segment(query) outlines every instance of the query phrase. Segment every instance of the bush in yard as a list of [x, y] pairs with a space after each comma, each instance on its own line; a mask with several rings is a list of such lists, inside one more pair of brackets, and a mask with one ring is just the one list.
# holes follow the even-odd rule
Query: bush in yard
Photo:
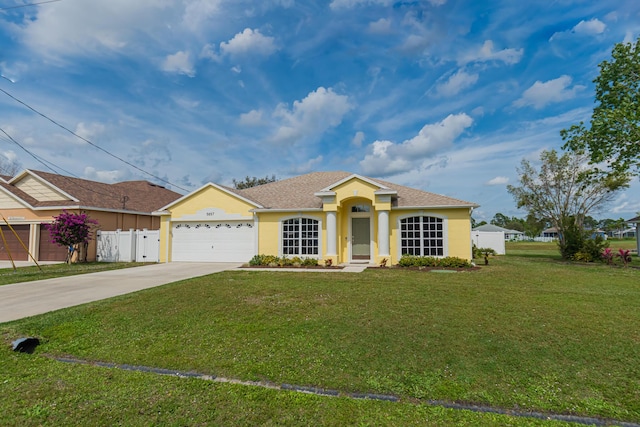
[[249, 262], [249, 266], [265, 266], [274, 267], [307, 266], [318, 266], [318, 260], [314, 258], [303, 258], [296, 256], [292, 258], [288, 258], [286, 255], [282, 257], [271, 255], [255, 255]]
[[303, 261], [302, 265], [305, 266], [309, 267], [310, 266], [317, 266], [318, 264], [318, 260], [314, 258], [305, 258]]
[[602, 260], [602, 256], [603, 250], [608, 247], [608, 242], [604, 240], [603, 236], [597, 236], [592, 239], [584, 239], [580, 248], [572, 257], [573, 261], [588, 262], [593, 262], [597, 260]]
[[95, 220], [89, 218], [87, 214], [83, 213], [76, 214], [65, 210], [59, 215], [54, 217], [54, 222], [50, 224], [45, 224], [45, 228], [49, 230], [52, 242], [68, 249], [66, 261], [69, 265], [72, 262], [73, 252], [78, 250], [80, 245], [87, 244], [91, 239], [90, 233], [92, 228], [99, 223]]
[[471, 264], [467, 260], [456, 257], [448, 257], [440, 258], [428, 256], [423, 256], [403, 255], [397, 264], [402, 267], [431, 267], [454, 268], [462, 268], [471, 267]]
[[254, 255], [249, 261], [249, 265], [255, 266], [258, 265], [265, 265], [264, 262], [264, 257], [267, 255]]

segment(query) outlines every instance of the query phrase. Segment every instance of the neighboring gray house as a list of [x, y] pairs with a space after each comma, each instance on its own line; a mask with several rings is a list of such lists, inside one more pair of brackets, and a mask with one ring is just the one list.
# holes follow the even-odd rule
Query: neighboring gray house
[[473, 228], [473, 231], [490, 232], [504, 232], [504, 238], [506, 241], [521, 240], [525, 239], [525, 233], [520, 231], [508, 229], [491, 224], [486, 224]]

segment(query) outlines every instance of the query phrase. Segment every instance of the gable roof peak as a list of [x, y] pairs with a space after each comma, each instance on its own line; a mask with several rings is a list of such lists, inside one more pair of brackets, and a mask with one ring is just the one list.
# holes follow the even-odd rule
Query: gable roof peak
[[336, 187], [346, 182], [356, 179], [366, 182], [375, 186], [382, 190], [391, 190], [390, 188], [371, 178], [367, 177], [357, 174], [351, 174], [345, 177], [334, 183], [320, 190], [319, 193], [327, 192], [331, 191]]

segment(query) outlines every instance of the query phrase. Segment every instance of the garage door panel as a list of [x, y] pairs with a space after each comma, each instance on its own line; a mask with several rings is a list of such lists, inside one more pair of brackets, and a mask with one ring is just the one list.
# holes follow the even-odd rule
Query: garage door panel
[[51, 243], [51, 238], [49, 230], [43, 226], [40, 230], [39, 252], [38, 261], [65, 261], [68, 252], [66, 247], [62, 247], [55, 243]]
[[6, 225], [0, 226], [4, 239], [0, 239], [0, 260], [8, 260], [12, 259], [18, 261], [25, 261], [29, 259], [28, 253], [24, 247], [29, 245], [30, 225], [14, 225], [10, 227]]
[[224, 222], [175, 223], [172, 228], [173, 235], [172, 246], [172, 261], [209, 262], [247, 262], [254, 256], [254, 232], [252, 223], [244, 221], [228, 221]]

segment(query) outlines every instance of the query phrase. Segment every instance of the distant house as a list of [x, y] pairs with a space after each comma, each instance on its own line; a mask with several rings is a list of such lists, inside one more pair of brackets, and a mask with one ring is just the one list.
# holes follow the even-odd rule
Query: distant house
[[637, 242], [637, 247], [636, 252], [639, 257], [640, 255], [640, 216], [638, 216], [627, 221], [628, 223], [635, 224], [635, 234]]
[[615, 238], [632, 238], [636, 237], [636, 229], [635, 227], [631, 227], [626, 229], [613, 231], [611, 232], [611, 236]]
[[525, 233], [517, 230], [508, 229], [491, 224], [487, 224], [473, 228], [473, 231], [492, 232], [504, 232], [504, 239], [508, 241], [519, 240], [523, 240], [525, 237]]
[[559, 235], [558, 231], [556, 227], [551, 227], [542, 231], [540, 236], [543, 238], [548, 239], [558, 239]]
[[[98, 230], [109, 231], [136, 229], [158, 230], [161, 222], [159, 216], [153, 216], [152, 212], [181, 197], [181, 195], [158, 185], [145, 181], [131, 181], [109, 184], [39, 171], [25, 170], [13, 177], [0, 176], [0, 229], [5, 240], [0, 240], [0, 260], [26, 261], [31, 259], [29, 254], [38, 261], [64, 261], [68, 250], [50, 242], [50, 234], [43, 224], [54, 222], [53, 218], [64, 211], [76, 213], [84, 212], [91, 218], [98, 221]], [[96, 261], [96, 239], [94, 234], [86, 252], [81, 256], [89, 261]]]

